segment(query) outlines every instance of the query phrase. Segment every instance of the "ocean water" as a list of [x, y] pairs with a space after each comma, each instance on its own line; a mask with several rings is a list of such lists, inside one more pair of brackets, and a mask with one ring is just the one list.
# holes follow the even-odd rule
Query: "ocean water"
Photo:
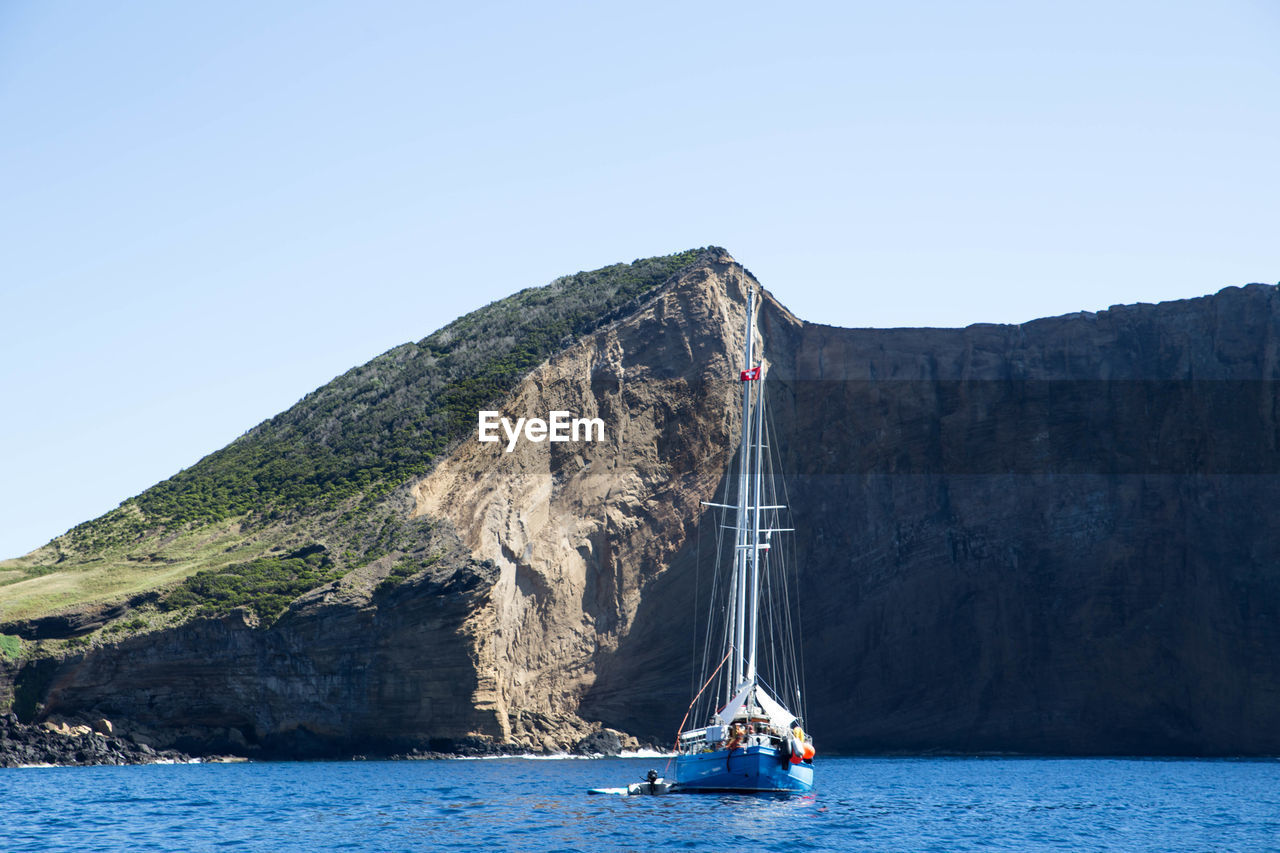
[[1090, 760], [982, 758], [820, 758], [816, 764], [819, 788], [807, 796], [672, 795], [663, 797], [591, 796], [586, 789], [638, 782], [650, 766], [662, 772], [666, 759], [529, 760], [515, 759], [397, 762], [266, 763], [0, 770], [0, 851], [267, 851], [594, 850], [1139, 851], [1280, 851], [1280, 761]]

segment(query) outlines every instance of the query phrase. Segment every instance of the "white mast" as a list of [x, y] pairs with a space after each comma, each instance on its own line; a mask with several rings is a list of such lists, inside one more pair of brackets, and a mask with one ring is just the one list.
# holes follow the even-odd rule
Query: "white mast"
[[[755, 290], [747, 283], [747, 307], [744, 351], [742, 415], [742, 441], [740, 451], [739, 480], [736, 534], [734, 587], [736, 592], [733, 610], [732, 642], [734, 646], [732, 656], [732, 689], [735, 693], [748, 674], [744, 671], [749, 665], [744, 659], [746, 640], [747, 606], [747, 564], [749, 548], [748, 543], [749, 524], [748, 507], [751, 434], [750, 404], [751, 400], [751, 386], [746, 374], [752, 367]], [[751, 633], [754, 639], [754, 624]]]
[[[754, 480], [751, 513], [751, 546], [748, 550], [751, 567], [751, 603], [749, 619], [750, 633], [748, 648], [748, 671], [746, 677], [754, 682], [757, 668], [757, 629], [759, 613], [759, 594], [760, 580], [759, 563], [762, 551], [760, 539], [761, 521], [761, 491], [763, 448], [763, 376], [757, 382], [755, 411], [756, 415]], [[758, 359], [763, 365], [763, 344]]]

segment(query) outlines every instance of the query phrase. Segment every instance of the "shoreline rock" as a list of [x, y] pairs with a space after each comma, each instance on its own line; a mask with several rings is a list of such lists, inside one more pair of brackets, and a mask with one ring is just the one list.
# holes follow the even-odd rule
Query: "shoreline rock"
[[186, 763], [193, 760], [191, 756], [174, 750], [156, 750], [146, 745], [94, 731], [88, 726], [73, 726], [66, 723], [24, 724], [12, 713], [0, 715], [0, 768], [47, 766], [138, 765], [157, 763]]

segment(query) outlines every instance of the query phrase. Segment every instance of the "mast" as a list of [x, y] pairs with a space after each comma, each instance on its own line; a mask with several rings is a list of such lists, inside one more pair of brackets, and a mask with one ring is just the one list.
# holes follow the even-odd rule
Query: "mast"
[[[763, 376], [757, 382], [755, 413], [756, 417], [755, 433], [755, 456], [751, 530], [751, 546], [748, 550], [751, 567], [751, 604], [749, 617], [750, 635], [748, 646], [748, 679], [755, 681], [757, 666], [757, 628], [759, 619], [760, 565], [762, 550], [760, 539], [762, 503], [761, 497], [763, 446]], [[758, 359], [763, 363], [763, 343]]]
[[733, 651], [732, 689], [736, 692], [746, 676], [744, 655], [746, 642], [747, 596], [748, 525], [750, 521], [748, 514], [750, 458], [752, 425], [750, 416], [751, 386], [747, 373], [752, 367], [755, 291], [748, 282], [747, 287], [747, 306], [743, 372], [741, 376], [743, 389], [742, 404], [742, 439], [740, 451], [738, 502], [735, 544], [735, 566], [734, 585], [736, 592], [733, 609], [732, 639]]

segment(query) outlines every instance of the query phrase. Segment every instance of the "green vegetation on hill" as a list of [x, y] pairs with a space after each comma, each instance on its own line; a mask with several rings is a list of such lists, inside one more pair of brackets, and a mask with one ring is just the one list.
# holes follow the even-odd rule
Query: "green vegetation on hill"
[[338, 568], [322, 546], [316, 545], [301, 549], [284, 557], [266, 557], [212, 571], [202, 571], [186, 579], [159, 603], [162, 610], [175, 610], [190, 606], [198, 615], [215, 615], [239, 607], [248, 607], [264, 621], [272, 621], [299, 595], [341, 576], [345, 569]]
[[419, 554], [411, 554], [401, 559], [394, 564], [392, 569], [379, 585], [378, 590], [384, 592], [394, 587], [412, 575], [430, 568], [440, 561], [442, 554], [438, 552], [424, 556]]
[[[29, 558], [11, 561], [0, 583], [0, 618], [17, 622], [85, 606], [96, 606], [163, 589], [155, 607], [174, 614], [217, 615], [248, 606], [266, 623], [273, 621], [300, 595], [381, 559], [390, 565], [376, 589], [381, 595], [421, 571], [444, 573], [465, 556], [447, 530], [435, 530], [429, 518], [410, 519], [390, 492], [427, 469], [442, 451], [474, 430], [477, 410], [496, 407], [535, 366], [574, 341], [634, 311], [664, 282], [696, 264], [708, 250], [701, 249], [565, 276], [544, 287], [527, 289], [466, 315], [419, 342], [400, 346], [338, 377], [222, 449], [99, 518], [80, 525]], [[111, 629], [113, 637], [135, 624], [122, 617]], [[326, 550], [297, 551], [302, 542], [323, 542]]]
[[22, 641], [19, 637], [5, 634], [0, 634], [0, 659], [17, 659], [21, 656], [22, 646]]
[[620, 316], [660, 284], [695, 262], [705, 250], [699, 249], [566, 276], [544, 287], [528, 289], [460, 318], [416, 344], [404, 344], [339, 377], [219, 451], [125, 503], [115, 511], [71, 531], [71, 541], [78, 550], [94, 550], [127, 542], [158, 526], [202, 525], [247, 514], [268, 521], [293, 519], [305, 513], [336, 508], [343, 500], [358, 495], [370, 502], [428, 468], [435, 456], [473, 427], [476, 412], [507, 394], [527, 372], [560, 348]]

